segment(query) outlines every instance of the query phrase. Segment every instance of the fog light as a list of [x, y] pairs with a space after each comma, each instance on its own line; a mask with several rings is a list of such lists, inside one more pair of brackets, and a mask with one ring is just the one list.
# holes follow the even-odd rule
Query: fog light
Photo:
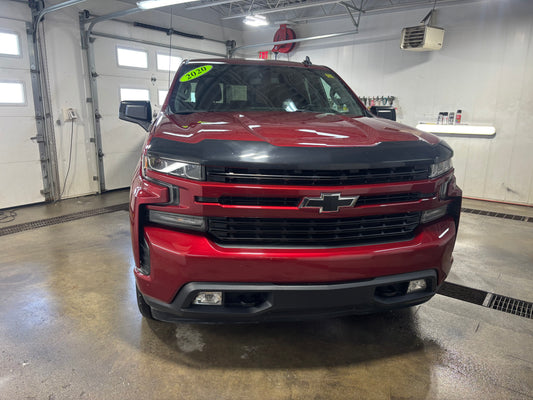
[[446, 215], [448, 207], [447, 205], [434, 209], [428, 210], [423, 212], [421, 218], [421, 223], [426, 223], [431, 222], [440, 218]]
[[416, 292], [425, 291], [427, 287], [426, 280], [424, 279], [419, 279], [417, 280], [413, 280], [409, 282], [409, 285], [407, 289], [407, 294]]
[[194, 299], [193, 304], [196, 305], [222, 305], [222, 292], [199, 292]]
[[150, 222], [177, 228], [192, 229], [192, 230], [205, 231], [206, 225], [205, 218], [200, 216], [187, 215], [153, 210], [148, 210], [148, 218]]

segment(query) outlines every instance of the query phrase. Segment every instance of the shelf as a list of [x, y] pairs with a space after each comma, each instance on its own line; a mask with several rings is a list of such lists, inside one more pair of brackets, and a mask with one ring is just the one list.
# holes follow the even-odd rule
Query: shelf
[[446, 125], [431, 123], [419, 123], [416, 128], [423, 131], [436, 134], [459, 136], [493, 137], [496, 133], [496, 130], [494, 126], [484, 125], [471, 125], [467, 124], [451, 125]]

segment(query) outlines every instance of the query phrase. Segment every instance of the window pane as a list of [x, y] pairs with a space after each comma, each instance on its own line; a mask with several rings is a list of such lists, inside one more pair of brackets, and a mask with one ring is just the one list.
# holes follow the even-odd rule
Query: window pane
[[4, 32], [0, 32], [0, 54], [5, 55], [9, 55], [20, 56], [20, 47], [19, 38], [17, 34]]
[[0, 82], [0, 104], [25, 104], [24, 86], [22, 82]]
[[159, 90], [158, 93], [159, 106], [163, 104], [165, 99], [168, 92], [168, 90]]
[[118, 66], [121, 66], [137, 68], [142, 68], [146, 69], [148, 66], [148, 56], [146, 51], [139, 50], [135, 50], [117, 47]]
[[182, 58], [177, 56], [171, 56], [157, 53], [157, 68], [158, 70], [167, 71], [177, 71], [178, 68], [182, 61]]
[[121, 101], [130, 100], [139, 100], [150, 101], [149, 94], [149, 90], [147, 89], [136, 89], [126, 88], [122, 88], [121, 87], [120, 92]]

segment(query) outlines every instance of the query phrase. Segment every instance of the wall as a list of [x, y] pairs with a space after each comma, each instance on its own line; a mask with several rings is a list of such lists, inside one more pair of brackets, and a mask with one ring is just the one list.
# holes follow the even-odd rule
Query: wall
[[[360, 33], [335, 39], [300, 43], [289, 57], [284, 55], [279, 58], [301, 61], [308, 55], [314, 64], [325, 64], [337, 71], [360, 96], [393, 95], [397, 97], [399, 120], [414, 127], [419, 121], [435, 122], [439, 111], [453, 111], [463, 109], [463, 122], [493, 124], [498, 132], [492, 139], [456, 137], [445, 139], [455, 150], [454, 162], [459, 183], [468, 197], [527, 204], [533, 204], [533, 136], [531, 130], [533, 123], [533, 2], [524, 0], [488, 0], [458, 5], [437, 7], [436, 25], [445, 28], [444, 45], [440, 51], [416, 53], [399, 49], [400, 34], [403, 27], [417, 25], [431, 8], [385, 14], [361, 16]], [[293, 26], [298, 38], [323, 34], [354, 30], [355, 26], [347, 19], [343, 21]], [[246, 44], [269, 42], [277, 28], [246, 31]], [[267, 49], [253, 48], [239, 55], [257, 58], [257, 51]]]

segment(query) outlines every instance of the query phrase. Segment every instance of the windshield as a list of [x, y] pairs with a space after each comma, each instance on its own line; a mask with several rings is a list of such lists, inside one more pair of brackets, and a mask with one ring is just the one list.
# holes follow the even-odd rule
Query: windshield
[[183, 66], [178, 72], [178, 79], [169, 98], [168, 111], [175, 114], [215, 111], [269, 111], [335, 113], [353, 116], [364, 116], [363, 109], [337, 76], [329, 71], [310, 68], [264, 65], [206, 64], [191, 63]]

